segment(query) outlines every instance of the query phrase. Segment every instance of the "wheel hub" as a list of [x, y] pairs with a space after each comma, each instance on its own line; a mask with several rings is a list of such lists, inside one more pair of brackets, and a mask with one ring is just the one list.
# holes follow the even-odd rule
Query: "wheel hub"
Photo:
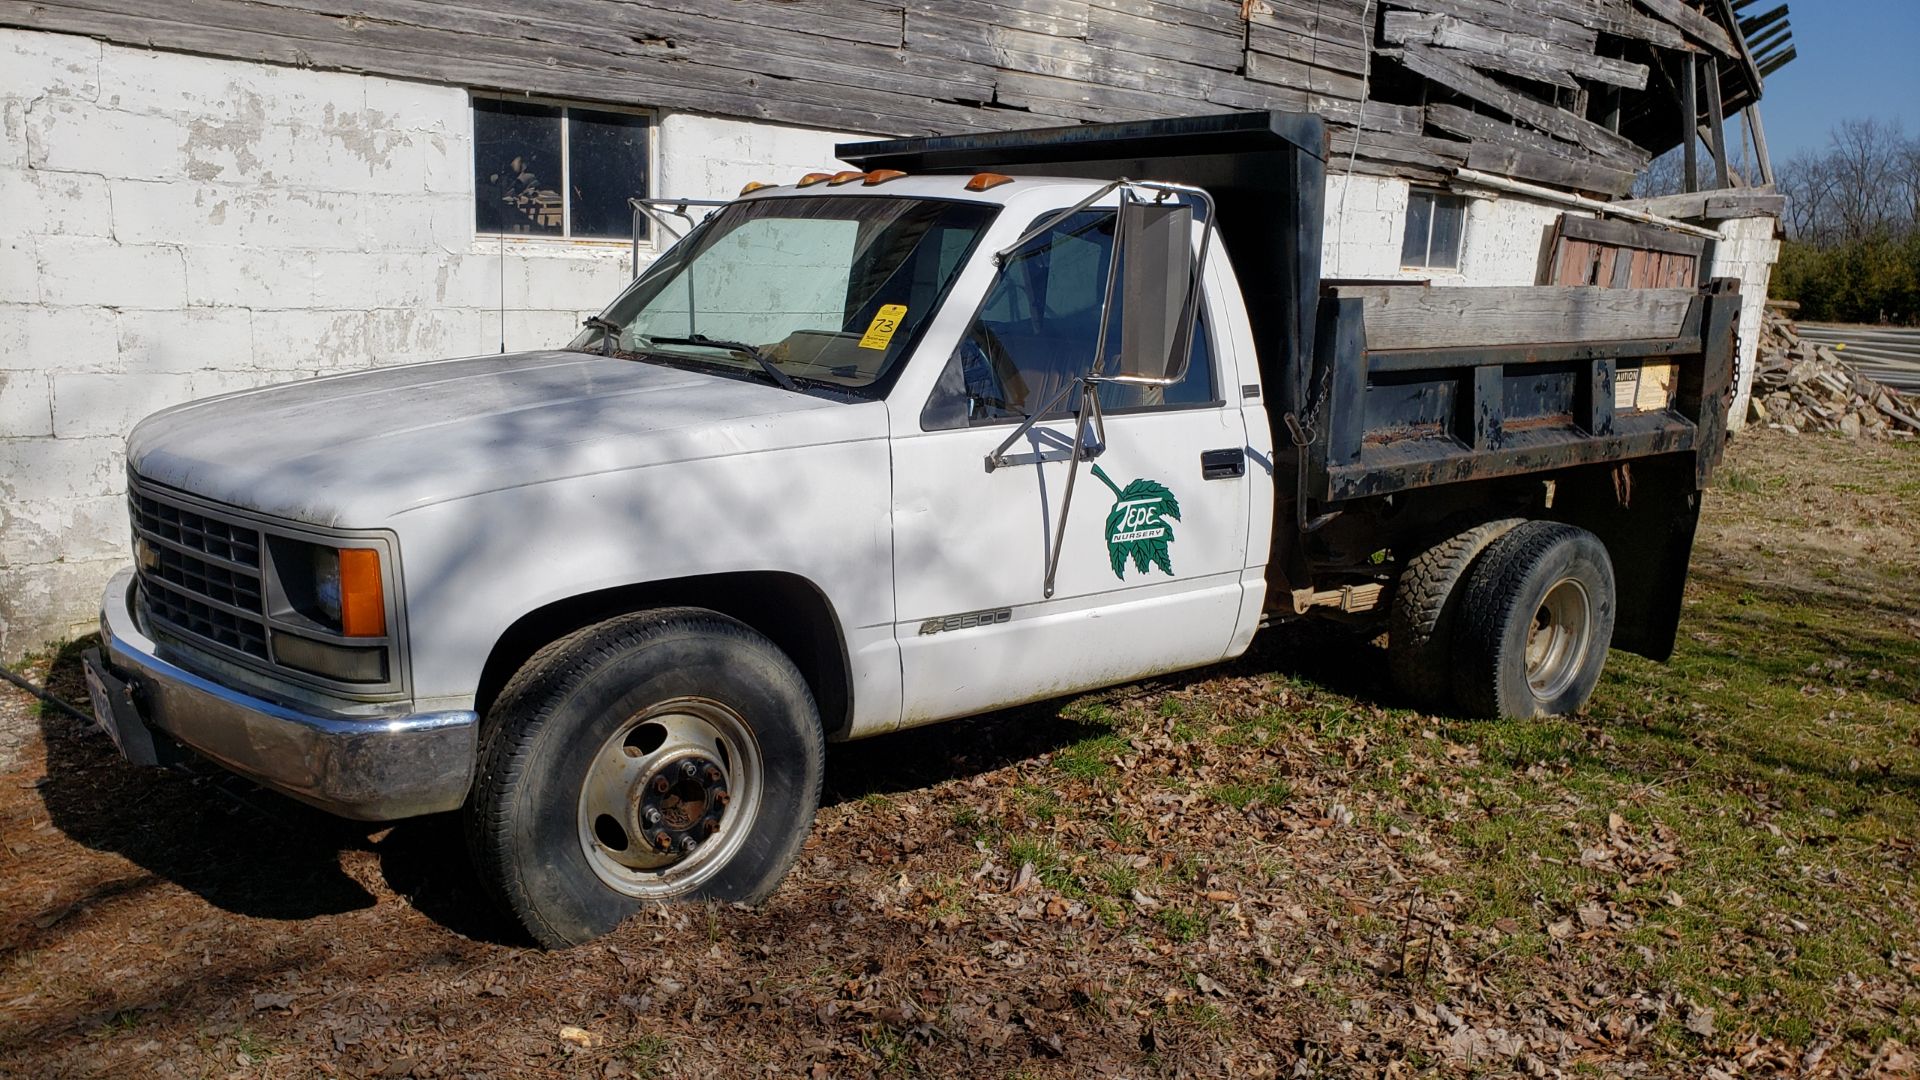
[[634, 799], [640, 834], [660, 854], [689, 854], [718, 831], [730, 799], [725, 770], [715, 761], [701, 754], [666, 763], [638, 784]]
[[580, 787], [577, 822], [582, 853], [602, 884], [641, 899], [669, 899], [695, 890], [721, 868], [744, 843], [758, 812], [764, 766], [753, 731], [739, 713], [711, 699], [685, 697], [666, 700], [635, 714], [614, 728], [587, 765]]

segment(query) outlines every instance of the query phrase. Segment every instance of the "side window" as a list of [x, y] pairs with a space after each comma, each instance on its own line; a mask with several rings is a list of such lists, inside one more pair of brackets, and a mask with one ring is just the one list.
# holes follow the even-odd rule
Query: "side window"
[[[477, 97], [473, 101], [476, 231], [480, 233], [587, 239], [631, 239], [636, 222], [627, 200], [648, 195], [650, 120], [646, 114], [557, 104]], [[638, 223], [645, 239], [647, 222]]]
[[[1092, 367], [1112, 254], [1115, 216], [1111, 211], [1085, 211], [1063, 221], [1011, 256], [960, 344], [922, 419], [928, 429], [1020, 419], [1043, 407], [1071, 381]], [[1203, 319], [1197, 322], [1191, 361], [1183, 382], [1166, 388], [1113, 384], [1102, 386], [1102, 407], [1108, 411], [1208, 403], [1216, 400], [1212, 357]], [[1117, 353], [1124, 316], [1117, 293], [1107, 332], [1109, 363]], [[1055, 405], [1055, 415], [1071, 412], [1071, 402]]]
[[1403, 268], [1455, 269], [1460, 266], [1466, 211], [1465, 197], [1416, 188], [1410, 192], [1407, 222], [1404, 234], [1401, 264]]

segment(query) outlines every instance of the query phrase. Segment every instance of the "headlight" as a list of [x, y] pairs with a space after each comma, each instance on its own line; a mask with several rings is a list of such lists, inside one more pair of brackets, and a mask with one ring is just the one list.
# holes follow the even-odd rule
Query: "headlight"
[[388, 679], [387, 644], [353, 645], [337, 639], [378, 639], [387, 636], [387, 622], [380, 550], [372, 548], [337, 547], [270, 535], [275, 576], [283, 602], [271, 633], [273, 656], [277, 662], [309, 673], [348, 682], [383, 682]]
[[340, 548], [275, 538], [275, 562], [281, 586], [292, 607], [328, 630], [346, 637], [383, 637], [386, 633], [386, 612], [379, 551], [371, 548]]

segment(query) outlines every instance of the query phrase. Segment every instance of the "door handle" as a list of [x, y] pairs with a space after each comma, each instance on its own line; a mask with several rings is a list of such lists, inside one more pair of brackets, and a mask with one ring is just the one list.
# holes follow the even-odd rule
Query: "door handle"
[[1203, 451], [1201, 455], [1202, 475], [1204, 480], [1237, 478], [1245, 475], [1246, 461], [1244, 448], [1229, 448]]

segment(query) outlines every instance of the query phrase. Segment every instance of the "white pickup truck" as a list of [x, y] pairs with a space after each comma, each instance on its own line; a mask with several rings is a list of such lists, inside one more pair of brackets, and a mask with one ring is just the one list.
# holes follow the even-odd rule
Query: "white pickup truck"
[[595, 938], [649, 899], [755, 900], [775, 889], [811, 827], [826, 745], [1236, 657], [1269, 619], [1321, 616], [1389, 627], [1393, 672], [1412, 699], [1481, 714], [1570, 712], [1587, 700], [1610, 644], [1662, 658], [1671, 650], [1701, 490], [1721, 448], [1737, 297], [1721, 282], [1690, 290], [1471, 289], [1323, 284], [1318, 278], [1325, 133], [1311, 116], [1242, 115], [843, 146], [855, 169], [752, 190], [709, 216], [561, 349], [377, 369], [227, 395], [166, 410], [138, 424], [127, 446], [135, 564], [111, 582], [88, 675], [97, 715], [129, 760], [156, 765], [189, 753], [338, 814], [375, 821], [461, 809], [482, 878], [539, 943], [557, 948]]

